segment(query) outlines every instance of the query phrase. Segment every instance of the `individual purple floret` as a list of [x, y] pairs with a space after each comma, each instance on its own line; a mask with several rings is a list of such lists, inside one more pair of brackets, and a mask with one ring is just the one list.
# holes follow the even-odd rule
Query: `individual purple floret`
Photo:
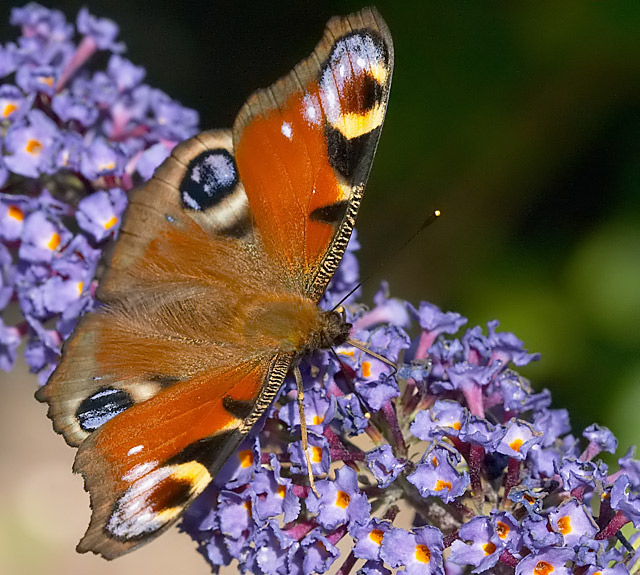
[[84, 198], [79, 202], [77, 214], [78, 225], [97, 242], [102, 242], [117, 231], [127, 202], [126, 194], [120, 188], [113, 188], [107, 191], [100, 190], [91, 195]]
[[503, 542], [497, 533], [492, 521], [488, 517], [478, 516], [472, 519], [461, 527], [458, 534], [459, 538], [452, 543], [449, 561], [461, 565], [471, 565], [473, 573], [481, 573], [493, 567], [497, 563], [504, 548]]
[[565, 545], [569, 547], [575, 547], [583, 536], [593, 538], [598, 531], [598, 527], [588, 509], [574, 498], [563, 503], [556, 509], [550, 512], [549, 516], [551, 528], [562, 535]]
[[373, 518], [364, 524], [355, 524], [350, 528], [349, 532], [356, 542], [353, 550], [354, 556], [362, 559], [379, 560], [384, 535], [392, 528], [390, 522]]
[[409, 575], [444, 575], [442, 556], [443, 546], [443, 535], [439, 530], [433, 527], [427, 526], [409, 532], [403, 529], [395, 528], [384, 534], [381, 553], [382, 560], [391, 567], [404, 567], [404, 571]]
[[336, 470], [334, 481], [321, 481], [317, 483], [317, 489], [320, 495], [319, 497], [311, 493], [307, 500], [307, 508], [313, 513], [318, 513], [318, 522], [323, 526], [329, 529], [348, 523], [362, 523], [369, 519], [370, 506], [364, 493], [359, 490], [356, 473], [350, 468], [346, 466]]
[[458, 471], [458, 466], [461, 460], [459, 452], [446, 446], [446, 444], [435, 444], [423, 455], [414, 472], [407, 476], [407, 480], [415, 486], [423, 497], [434, 496], [440, 498], [446, 503], [452, 502], [466, 491], [469, 483], [469, 477], [467, 473]]
[[573, 572], [566, 564], [573, 559], [574, 555], [573, 551], [567, 548], [551, 548], [539, 553], [533, 553], [520, 561], [517, 566], [515, 572], [516, 575], [549, 575], [552, 573], [555, 575], [569, 575]]
[[53, 156], [60, 133], [58, 126], [40, 110], [32, 110], [21, 119], [12, 123], [4, 139], [4, 164], [9, 171], [15, 174], [29, 178], [36, 178], [45, 173], [52, 173], [55, 168]]
[[367, 465], [378, 483], [379, 487], [384, 488], [388, 487], [399, 475], [403, 470], [405, 466], [405, 462], [399, 460], [393, 455], [393, 451], [390, 445], [386, 444], [367, 452], [366, 459]]

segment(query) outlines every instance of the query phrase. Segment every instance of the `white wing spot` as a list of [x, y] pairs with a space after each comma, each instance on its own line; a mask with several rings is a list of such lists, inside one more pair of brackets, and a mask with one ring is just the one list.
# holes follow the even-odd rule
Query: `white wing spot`
[[281, 132], [284, 136], [290, 140], [292, 139], [292, 129], [291, 124], [287, 122], [283, 122], [281, 128]]
[[356, 62], [359, 67], [364, 69], [366, 67], [366, 63], [364, 59], [362, 57], [358, 57]]
[[133, 455], [138, 453], [144, 449], [144, 445], [137, 445], [129, 450], [127, 454], [129, 456]]

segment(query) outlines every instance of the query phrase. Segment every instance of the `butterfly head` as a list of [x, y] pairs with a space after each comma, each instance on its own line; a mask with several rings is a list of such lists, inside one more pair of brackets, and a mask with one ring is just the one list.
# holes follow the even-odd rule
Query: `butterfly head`
[[343, 308], [337, 308], [339, 309], [326, 312], [321, 312], [321, 328], [317, 334], [316, 348], [326, 349], [340, 345], [346, 342], [349, 337], [352, 325], [346, 321], [346, 316]]

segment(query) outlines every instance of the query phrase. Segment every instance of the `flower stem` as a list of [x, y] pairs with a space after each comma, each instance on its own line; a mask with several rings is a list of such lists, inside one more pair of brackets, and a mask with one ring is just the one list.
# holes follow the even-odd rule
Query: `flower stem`
[[622, 511], [618, 511], [613, 518], [595, 537], [596, 540], [603, 540], [608, 539], [613, 536], [626, 524], [630, 522], [630, 521]]

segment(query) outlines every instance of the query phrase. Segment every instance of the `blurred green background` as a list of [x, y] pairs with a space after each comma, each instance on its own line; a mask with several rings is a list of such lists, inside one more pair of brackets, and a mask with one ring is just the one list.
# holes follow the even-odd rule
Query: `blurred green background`
[[[576, 432], [595, 420], [613, 429], [624, 448], [640, 439], [640, 164], [640, 1], [598, 2], [570, 1], [468, 2], [450, 0], [410, 2], [383, 0], [376, 4], [393, 33], [396, 57], [394, 79], [386, 123], [358, 224], [363, 274], [373, 271], [382, 259], [392, 259], [366, 287], [365, 296], [370, 297], [383, 277], [390, 281], [392, 294], [418, 303], [422, 298], [469, 317], [472, 325], [498, 317], [502, 327], [524, 339], [529, 350], [542, 352], [542, 360], [523, 370], [537, 389], [551, 388], [555, 405], [569, 407]], [[200, 112], [202, 128], [230, 126], [245, 98], [255, 89], [271, 84], [313, 49], [329, 16], [355, 11], [363, 5], [355, 2], [192, 2], [90, 0], [86, 2], [67, 0], [47, 4], [63, 10], [72, 20], [83, 4], [94, 14], [113, 18], [121, 27], [120, 39], [128, 44], [128, 58], [147, 69], [147, 82]], [[444, 216], [405, 251], [394, 251], [434, 208], [442, 209]], [[15, 37], [7, 22], [11, 2], [0, 7], [1, 42]], [[22, 391], [29, 396], [36, 380]]]

